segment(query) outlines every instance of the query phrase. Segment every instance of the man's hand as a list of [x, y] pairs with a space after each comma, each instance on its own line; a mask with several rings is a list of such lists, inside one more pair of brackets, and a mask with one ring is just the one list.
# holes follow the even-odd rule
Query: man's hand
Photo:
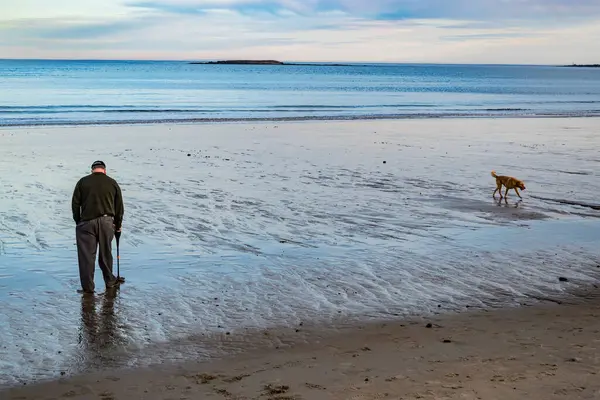
[[113, 228], [115, 232], [120, 232], [122, 231], [122, 227], [119, 227], [118, 230], [114, 224], [113, 223]]

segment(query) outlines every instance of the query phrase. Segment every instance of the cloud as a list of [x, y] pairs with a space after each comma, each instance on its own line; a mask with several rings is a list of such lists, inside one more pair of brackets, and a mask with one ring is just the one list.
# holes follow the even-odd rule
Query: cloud
[[161, 12], [176, 14], [184, 14], [188, 15], [193, 14], [201, 14], [205, 13], [205, 8], [194, 4], [175, 4], [162, 2], [144, 1], [131, 4], [133, 7]]
[[[587, 17], [591, 15], [600, 16], [600, 3], [594, 0], [480, 0], [476, 1], [468, 0], [428, 0], [414, 1], [406, 0], [404, 1], [384, 2], [385, 8], [380, 11], [392, 17], [397, 13], [402, 17], [433, 18], [448, 18], [480, 20], [504, 20], [508, 19], [527, 20], [536, 20], [561, 17]], [[358, 0], [346, 0], [353, 3]]]
[[38, 19], [34, 20], [28, 20], [21, 23], [13, 23], [7, 34], [3, 40], [17, 41], [21, 39], [27, 38], [31, 39], [42, 38], [46, 40], [76, 40], [101, 38], [118, 35], [123, 32], [132, 31], [140, 27], [141, 21], [136, 22], [131, 20], [115, 21], [103, 21], [71, 19]]
[[77, 17], [90, 18], [121, 17], [129, 12], [133, 10], [125, 5], [126, 0], [0, 0], [0, 21], [11, 21], [23, 19], [30, 19], [45, 18], [49, 19], [58, 18], [73, 18]]
[[589, 38], [600, 37], [600, 2], [588, 0], [480, 0], [476, 2], [468, 0], [157, 0], [89, 0], [90, 11], [87, 15], [82, 0], [58, 0], [57, 5], [47, 16], [33, 6], [48, 7], [48, 3], [40, 0], [20, 0], [24, 8], [11, 8], [0, 16], [0, 57], [53, 58], [127, 58], [178, 59], [268, 58], [296, 61], [463, 62], [490, 63], [540, 63], [597, 62], [593, 56], [600, 53], [600, 44]]
[[335, 10], [359, 17], [393, 20], [401, 20], [411, 18], [445, 18], [497, 20], [502, 19], [536, 19], [575, 17], [586, 18], [600, 16], [600, 2], [595, 0], [435, 0], [159, 0], [155, 1], [133, 1], [127, 4], [132, 7], [139, 7], [187, 14], [209, 9], [229, 9], [241, 12], [256, 11], [277, 13], [281, 10], [290, 10], [294, 12], [306, 14]]
[[471, 33], [460, 35], [449, 35], [440, 37], [442, 40], [453, 41], [460, 41], [485, 40], [503, 39], [510, 38], [521, 38], [532, 37], [537, 36], [533, 33], [515, 32], [504, 32], [500, 33]]

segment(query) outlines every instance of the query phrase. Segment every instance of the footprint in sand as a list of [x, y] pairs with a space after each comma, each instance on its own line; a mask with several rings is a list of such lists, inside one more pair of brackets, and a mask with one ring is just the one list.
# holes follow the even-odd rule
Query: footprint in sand
[[216, 393], [221, 395], [225, 397], [232, 397], [233, 395], [233, 394], [225, 389], [215, 389], [215, 391]]
[[307, 388], [319, 390], [325, 390], [327, 389], [323, 386], [316, 384], [309, 383], [305, 383], [305, 385]]
[[263, 387], [263, 390], [266, 394], [271, 396], [281, 394], [287, 393], [289, 390], [289, 386], [285, 385], [276, 385], [268, 384]]
[[241, 375], [240, 375], [228, 378], [224, 378], [223, 381], [223, 382], [230, 383], [241, 381], [243, 379], [250, 376], [249, 374], [243, 374]]
[[100, 396], [101, 400], [115, 400], [114, 394], [110, 392], [104, 392], [100, 394]]
[[198, 384], [207, 384], [219, 377], [212, 375], [203, 373], [203, 374], [190, 375], [186, 375], [185, 377], [193, 380]]

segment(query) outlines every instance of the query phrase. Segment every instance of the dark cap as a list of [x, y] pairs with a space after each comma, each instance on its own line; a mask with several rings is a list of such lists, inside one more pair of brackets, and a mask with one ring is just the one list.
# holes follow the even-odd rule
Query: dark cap
[[91, 169], [101, 168], [106, 169], [106, 167], [105, 162], [97, 160], [99, 161], [95, 161], [91, 166]]

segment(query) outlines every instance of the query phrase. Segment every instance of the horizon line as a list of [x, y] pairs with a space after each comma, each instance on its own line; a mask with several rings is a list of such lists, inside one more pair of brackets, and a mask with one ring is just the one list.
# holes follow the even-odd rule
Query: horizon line
[[[581, 65], [588, 65], [589, 63], [547, 64], [511, 63], [471, 63], [467, 62], [463, 63], [425, 62], [419, 62], [415, 61], [411, 62], [393, 61], [306, 61], [284, 60], [271, 59], [276, 61], [280, 61], [284, 63], [294, 63], [305, 64], [313, 63], [332, 64], [336, 63], [357, 64], [378, 64], [401, 65], [462, 65], [495, 66], [558, 66]], [[241, 58], [219, 59], [139, 59], [114, 58], [6, 58], [0, 57], [0, 61], [83, 61], [96, 62], [100, 61], [111, 62], [197, 62], [240, 60], [260, 61], [268, 59], [256, 58]]]

